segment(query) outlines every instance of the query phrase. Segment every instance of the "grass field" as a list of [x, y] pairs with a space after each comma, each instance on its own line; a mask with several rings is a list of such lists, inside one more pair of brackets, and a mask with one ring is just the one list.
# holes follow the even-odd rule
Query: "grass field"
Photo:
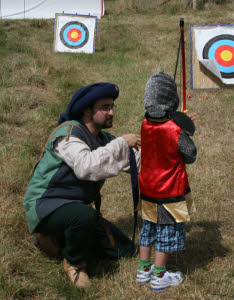
[[[232, 299], [233, 273], [233, 182], [232, 111], [234, 96], [232, 89], [212, 91], [190, 91], [190, 81], [189, 28], [190, 24], [206, 24], [233, 23], [234, 2], [195, 11], [185, 5], [187, 1], [179, 0], [175, 1], [105, 0], [106, 16], [98, 22], [97, 50], [94, 55], [80, 54], [54, 53], [52, 49], [54, 24], [54, 20], [0, 20], [0, 187], [0, 300], [19, 299], [37, 300], [45, 299], [50, 300], [101, 299], [105, 300], [152, 299], [202, 299]], [[171, 256], [168, 263], [168, 269], [180, 269], [185, 275], [185, 282], [180, 286], [156, 293], [146, 287], [138, 286], [135, 281], [139, 257], [95, 265], [91, 274], [92, 287], [85, 291], [79, 291], [70, 285], [63, 272], [60, 261], [46, 257], [33, 246], [26, 224], [22, 202], [31, 173], [50, 132], [56, 125], [60, 113], [64, 111], [73, 93], [83, 85], [101, 81], [108, 81], [118, 84], [120, 91], [112, 134], [117, 136], [127, 133], [139, 133], [144, 114], [143, 98], [146, 81], [153, 72], [161, 70], [173, 76], [174, 72], [179, 38], [179, 17], [184, 17], [185, 25], [187, 84], [187, 94], [192, 95], [187, 101], [188, 112], [197, 112], [195, 143], [199, 152], [196, 163], [187, 168], [197, 212], [187, 226], [187, 252]], [[108, 179], [102, 191], [103, 197], [102, 211], [105, 217], [111, 220], [131, 237], [133, 221], [131, 190], [129, 174], [122, 174], [116, 178]], [[180, 70], [178, 70], [177, 79], [178, 90], [181, 90]]]

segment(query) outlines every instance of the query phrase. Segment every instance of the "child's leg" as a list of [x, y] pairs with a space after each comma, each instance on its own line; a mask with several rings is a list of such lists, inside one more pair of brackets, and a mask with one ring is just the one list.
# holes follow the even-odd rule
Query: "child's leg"
[[149, 246], [140, 246], [140, 259], [143, 260], [149, 260], [151, 256], [151, 247]]
[[185, 233], [186, 235], [185, 228], [185, 223], [176, 223], [174, 224], [157, 224], [157, 237], [155, 251], [155, 265], [160, 266], [166, 265], [169, 253], [185, 250], [185, 237], [186, 239]]
[[149, 246], [140, 246], [140, 270], [144, 270], [143, 271], [147, 269], [151, 264], [151, 247]]
[[154, 264], [158, 266], [165, 266], [168, 258], [168, 254], [167, 252], [163, 252], [155, 251], [155, 259]]
[[153, 275], [156, 276], [162, 276], [163, 274], [166, 270], [166, 265], [168, 257], [168, 253], [166, 252], [155, 251], [155, 255], [154, 266]]
[[155, 257], [153, 275], [151, 278], [151, 290], [160, 290], [172, 286], [179, 285], [183, 280], [183, 275], [180, 271], [174, 272], [170, 272], [166, 271], [166, 265], [169, 253], [178, 251], [185, 250], [185, 223], [177, 223], [175, 224], [158, 224], [157, 229], [158, 229], [157, 234], [157, 241], [155, 251]]
[[140, 246], [140, 266], [142, 270], [142, 266], [149, 266], [151, 263], [150, 256], [151, 258], [151, 245], [155, 245], [156, 233], [156, 224], [152, 222], [145, 220], [143, 220], [143, 225], [141, 230], [139, 242]]
[[143, 224], [140, 236], [140, 242], [139, 240], [140, 248], [140, 267], [137, 272], [137, 282], [141, 284], [145, 284], [149, 282], [150, 281], [153, 270], [153, 265], [151, 265], [151, 245], [156, 244], [154, 243], [155, 237], [154, 230], [154, 226], [151, 222], [144, 220], [143, 219]]

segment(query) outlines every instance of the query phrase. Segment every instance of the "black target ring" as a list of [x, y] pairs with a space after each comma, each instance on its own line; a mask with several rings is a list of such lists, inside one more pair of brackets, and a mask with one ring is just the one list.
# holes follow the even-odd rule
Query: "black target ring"
[[[77, 49], [81, 48], [88, 42], [89, 38], [89, 31], [87, 27], [82, 23], [77, 21], [72, 21], [74, 22], [69, 22], [65, 24], [62, 28], [60, 32], [60, 38], [63, 44], [67, 47], [71, 49]], [[69, 32], [71, 32], [73, 30], [80, 33], [81, 35], [81, 37], [75, 41], [73, 40], [75, 39], [71, 39]]]
[[215, 60], [218, 64], [219, 69], [222, 77], [227, 79], [234, 78], [234, 68], [233, 66], [229, 67], [224, 67], [218, 63], [216, 59], [215, 58], [215, 53], [218, 49], [220, 47], [224, 47], [225, 45], [233, 47], [234, 45], [234, 36], [229, 34], [224, 34], [216, 36], [208, 41], [205, 45], [202, 53], [203, 59]]

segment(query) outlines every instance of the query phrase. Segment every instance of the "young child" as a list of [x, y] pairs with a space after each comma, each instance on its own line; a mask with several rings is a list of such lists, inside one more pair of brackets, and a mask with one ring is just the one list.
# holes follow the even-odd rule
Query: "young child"
[[[139, 184], [141, 196], [141, 209], [143, 224], [140, 235], [140, 268], [137, 272], [137, 282], [143, 284], [147, 283], [151, 280], [151, 290], [160, 290], [172, 286], [179, 285], [183, 280], [183, 275], [180, 271], [174, 272], [170, 272], [166, 271], [166, 264], [169, 253], [177, 251], [185, 250], [185, 222], [190, 220], [189, 215], [195, 211], [190, 195], [190, 190], [185, 165], [194, 162], [196, 158], [196, 148], [190, 137], [195, 132], [195, 127], [192, 120], [182, 112], [175, 112], [179, 104], [179, 99], [175, 82], [170, 76], [162, 72], [151, 75], [146, 85], [144, 101], [146, 112], [145, 118], [142, 124], [141, 133], [141, 168], [139, 176]], [[151, 246], [155, 246], [155, 257], [154, 264], [151, 264]]]

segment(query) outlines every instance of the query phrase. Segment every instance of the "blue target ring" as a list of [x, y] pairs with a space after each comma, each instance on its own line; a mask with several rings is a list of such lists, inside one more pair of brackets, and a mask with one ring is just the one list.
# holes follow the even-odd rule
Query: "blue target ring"
[[[74, 22], [70, 22], [65, 24], [62, 28], [60, 32], [60, 38], [63, 44], [67, 47], [71, 49], [77, 49], [82, 47], [88, 42], [89, 36], [89, 32], [86, 26], [82, 23], [76, 21]], [[75, 42], [71, 40], [68, 33], [69, 33], [72, 29], [77, 30], [81, 33], [81, 38], [77, 41]]]
[[[72, 46], [75, 46], [73, 47], [80, 45], [84, 42], [86, 37], [86, 33], [84, 29], [79, 25], [71, 25], [67, 27], [66, 28], [63, 33], [63, 37], [65, 41], [65, 42]], [[81, 31], [82, 36], [80, 40], [76, 42], [74, 42], [70, 40], [69, 39], [67, 35], [70, 29], [73, 29], [76, 28]]]
[[212, 60], [216, 60], [216, 62], [218, 65], [220, 71], [226, 73], [234, 72], [234, 65], [233, 65], [230, 67], [226, 67], [219, 64], [215, 58], [215, 53], [218, 48], [219, 47], [225, 45], [231, 46], [234, 47], [234, 41], [228, 40], [221, 40], [223, 41], [218, 41], [213, 44], [210, 48], [208, 52], [208, 59]]
[[225, 49], [225, 46], [234, 48], [234, 35], [230, 35], [226, 34], [228, 35], [220, 35], [215, 37], [208, 41], [204, 47], [203, 52], [203, 59], [215, 60], [217, 64], [220, 71], [222, 77], [225, 78], [234, 78], [234, 65], [228, 66], [229, 67], [222, 65], [222, 60], [221, 58], [218, 62], [217, 59], [217, 52], [219, 49], [221, 47]]

